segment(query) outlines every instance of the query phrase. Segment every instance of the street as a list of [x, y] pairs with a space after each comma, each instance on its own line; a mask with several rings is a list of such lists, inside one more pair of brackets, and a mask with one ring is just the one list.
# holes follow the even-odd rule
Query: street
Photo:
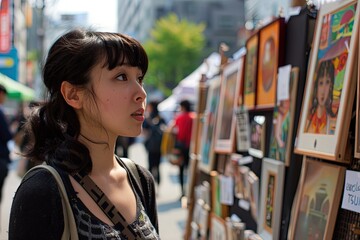
[[[181, 208], [181, 203], [179, 199], [181, 194], [180, 187], [178, 180], [178, 168], [167, 162], [161, 162], [161, 184], [157, 189], [158, 191], [157, 196], [158, 212], [160, 233], [161, 239], [168, 240], [179, 240], [183, 238], [184, 228], [186, 223], [187, 209]], [[21, 180], [16, 174], [16, 169], [17, 159], [11, 165], [9, 174], [6, 180], [3, 192], [4, 192], [1, 207], [0, 240], [8, 240], [8, 230], [9, 214], [13, 196]], [[147, 153], [142, 143], [138, 142], [129, 147], [129, 158], [133, 160], [137, 163], [146, 167], [147, 167]]]

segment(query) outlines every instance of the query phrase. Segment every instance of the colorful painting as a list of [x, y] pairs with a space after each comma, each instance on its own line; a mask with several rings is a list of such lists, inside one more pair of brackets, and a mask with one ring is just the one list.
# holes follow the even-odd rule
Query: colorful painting
[[256, 108], [274, 108], [276, 100], [276, 89], [277, 71], [278, 67], [282, 60], [282, 51], [280, 51], [280, 45], [282, 41], [283, 35], [284, 21], [283, 17], [276, 20], [260, 29], [259, 36], [260, 34], [259, 47], [259, 58], [257, 78]]
[[265, 152], [266, 129], [266, 124], [265, 120], [266, 120], [265, 116], [257, 115], [256, 114], [251, 121], [250, 126], [251, 130], [250, 131], [250, 146], [249, 151], [248, 151], [250, 155], [258, 158], [262, 158], [264, 156]]
[[340, 201], [344, 180], [345, 167], [318, 161], [304, 156], [298, 199], [296, 204], [294, 228], [290, 231], [292, 235], [291, 239], [330, 239], [332, 236]]
[[247, 49], [244, 72], [245, 70], [244, 83], [244, 104], [248, 109], [252, 109], [255, 107], [255, 103], [256, 97], [255, 99], [256, 87], [257, 73], [258, 51], [258, 45], [259, 37], [257, 33], [256, 33], [247, 40], [246, 45], [246, 51]]
[[293, 135], [293, 130], [294, 116], [296, 104], [297, 88], [298, 84], [299, 68], [297, 67], [291, 69], [289, 78], [288, 79], [289, 93], [287, 97], [281, 99], [279, 98], [280, 94], [277, 93], [278, 98], [276, 106], [273, 113], [273, 120], [271, 137], [270, 144], [269, 157], [284, 162], [286, 166], [290, 166], [291, 150]]
[[356, 87], [356, 71], [357, 65], [355, 64], [356, 50], [358, 43], [359, 28], [358, 25], [359, 18], [358, 5], [358, 1], [350, 0], [344, 1], [332, 2], [322, 6], [319, 12], [316, 26], [305, 91], [303, 99], [301, 116], [295, 149], [296, 153], [335, 161], [346, 162], [350, 159], [345, 157], [346, 146], [347, 141], [341, 141], [347, 139], [351, 118]]

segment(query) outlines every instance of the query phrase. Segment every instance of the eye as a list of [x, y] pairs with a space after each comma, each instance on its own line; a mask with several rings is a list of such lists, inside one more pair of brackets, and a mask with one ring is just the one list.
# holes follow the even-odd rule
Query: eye
[[137, 82], [141, 85], [143, 86], [144, 84], [144, 76], [140, 76], [139, 78], [138, 76]]
[[127, 81], [127, 77], [126, 74], [121, 74], [117, 76], [116, 79], [122, 81]]

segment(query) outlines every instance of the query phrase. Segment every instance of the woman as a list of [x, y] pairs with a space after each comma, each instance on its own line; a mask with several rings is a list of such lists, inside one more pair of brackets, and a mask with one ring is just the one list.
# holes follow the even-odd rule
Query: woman
[[[55, 168], [61, 176], [71, 203], [78, 230], [79, 239], [125, 239], [121, 232], [122, 228], [111, 221], [92, 198], [74, 178], [80, 175], [93, 181], [104, 193], [136, 234], [136, 239], [158, 239], [158, 226], [153, 178], [146, 168], [136, 165], [142, 184], [136, 184], [135, 178], [120, 158], [114, 155], [115, 145], [118, 136], [135, 137], [141, 133], [146, 99], [146, 93], [143, 87], [143, 81], [148, 65], [147, 55], [140, 43], [126, 35], [82, 30], [72, 30], [59, 38], [50, 49], [43, 70], [44, 83], [48, 91], [48, 99], [28, 119], [26, 126], [33, 142], [26, 154], [29, 159], [39, 162], [45, 162]], [[9, 239], [60, 239], [64, 228], [61, 199], [55, 181], [50, 173], [42, 169], [37, 171], [19, 186], [14, 198], [10, 216], [9, 231]]]
[[309, 116], [307, 125], [306, 130], [308, 133], [323, 134], [333, 134], [333, 130], [331, 130], [329, 122], [330, 118], [336, 116], [332, 109], [333, 97], [333, 89], [334, 85], [335, 71], [334, 66], [331, 60], [321, 61], [317, 75], [315, 83], [314, 93], [312, 99], [312, 104], [311, 108], [309, 112]]

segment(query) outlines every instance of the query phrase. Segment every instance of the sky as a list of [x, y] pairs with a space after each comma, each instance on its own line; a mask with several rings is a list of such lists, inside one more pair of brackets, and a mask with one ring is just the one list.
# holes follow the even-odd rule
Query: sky
[[46, 13], [54, 17], [58, 16], [65, 13], [69, 14], [80, 13], [88, 12], [88, 19], [89, 25], [97, 30], [106, 31], [116, 31], [116, 23], [117, 21], [116, 16], [117, 0], [47, 0], [46, 3]]

